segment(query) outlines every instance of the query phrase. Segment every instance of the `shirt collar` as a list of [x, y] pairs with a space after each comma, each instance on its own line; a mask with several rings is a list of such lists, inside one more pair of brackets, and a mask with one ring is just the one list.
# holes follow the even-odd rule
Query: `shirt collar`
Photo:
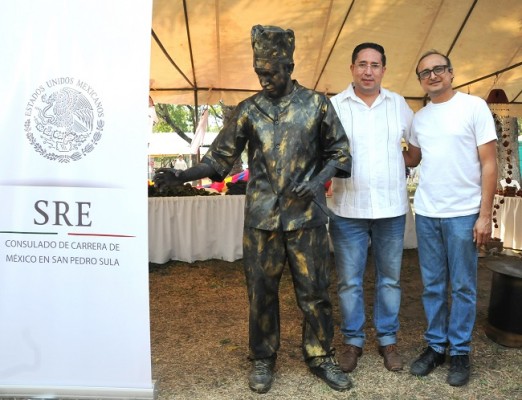
[[[341, 96], [341, 100], [351, 99], [351, 100], [360, 102], [362, 101], [355, 93], [353, 83], [349, 83], [351, 84], [340, 94]], [[378, 98], [381, 102], [385, 99], [390, 97], [390, 92], [386, 89], [381, 86], [380, 91]]]

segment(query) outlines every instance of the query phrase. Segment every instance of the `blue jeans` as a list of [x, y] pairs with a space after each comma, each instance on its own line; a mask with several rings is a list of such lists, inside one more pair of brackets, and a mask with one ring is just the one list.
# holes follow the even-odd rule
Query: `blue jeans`
[[338, 291], [342, 319], [341, 328], [345, 343], [363, 348], [365, 340], [364, 326], [365, 322], [365, 310], [363, 288], [363, 280], [367, 259], [369, 241], [371, 238], [371, 249], [374, 257], [376, 281], [375, 285], [373, 321], [377, 332], [377, 337], [380, 347], [396, 343], [399, 321], [398, 317], [401, 299], [400, 278], [406, 215], [397, 217], [378, 219], [359, 219], [336, 217], [330, 220], [329, 228], [335, 255], [335, 261], [338, 278]]
[[[478, 214], [468, 216], [448, 218], [431, 218], [419, 215], [415, 216], [419, 259], [424, 290], [422, 298], [427, 321], [427, 328], [424, 336], [427, 344], [439, 353], [444, 353], [449, 345], [449, 355], [461, 355], [469, 353], [476, 313], [477, 274], [478, 254], [476, 245], [473, 241], [473, 230]], [[448, 298], [451, 286], [451, 306]]]

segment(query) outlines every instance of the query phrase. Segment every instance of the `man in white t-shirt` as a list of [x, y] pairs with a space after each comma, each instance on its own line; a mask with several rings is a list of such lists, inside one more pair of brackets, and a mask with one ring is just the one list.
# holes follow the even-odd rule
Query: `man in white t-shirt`
[[[470, 371], [469, 354], [476, 312], [478, 248], [489, 240], [491, 235], [492, 205], [496, 187], [497, 174], [496, 151], [496, 133], [492, 114], [483, 99], [452, 90], [453, 68], [448, 57], [432, 49], [420, 58], [416, 70], [421, 86], [431, 99], [430, 103], [415, 114], [408, 151], [404, 153], [407, 166], [416, 166], [421, 159], [419, 184], [415, 194], [414, 203], [419, 259], [424, 289], [422, 298], [428, 325], [424, 335], [428, 347], [411, 365], [410, 372], [417, 376], [425, 376], [445, 361], [445, 352], [449, 353], [451, 361], [447, 382], [453, 386], [463, 386], [469, 381]], [[451, 303], [447, 298], [451, 291]]]
[[362, 43], [355, 47], [350, 68], [353, 80], [346, 90], [332, 98], [332, 103], [342, 123], [350, 142], [352, 155], [352, 176], [347, 179], [332, 178], [333, 193], [331, 209], [335, 216], [330, 221], [329, 228], [335, 255], [335, 262], [337, 271], [339, 300], [342, 317], [341, 326], [343, 345], [338, 353], [339, 366], [347, 373], [355, 369], [366, 339], [364, 330], [365, 316], [363, 281], [367, 260], [369, 240], [375, 264], [376, 277], [373, 319], [380, 353], [383, 357], [385, 367], [391, 371], [403, 370], [403, 362], [397, 347], [397, 335], [399, 328], [399, 313], [401, 296], [400, 279], [406, 216], [409, 206], [406, 185], [406, 174], [401, 141], [408, 140], [413, 113], [402, 96], [380, 87], [386, 68], [386, 58], [384, 48], [377, 43]]

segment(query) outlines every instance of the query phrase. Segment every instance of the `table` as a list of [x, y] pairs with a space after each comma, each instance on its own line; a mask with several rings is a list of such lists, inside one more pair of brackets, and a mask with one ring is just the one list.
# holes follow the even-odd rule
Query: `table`
[[158, 197], [148, 198], [149, 236], [149, 262], [161, 264], [173, 259], [188, 262], [211, 259], [220, 259], [231, 262], [242, 258], [242, 242], [243, 232], [245, 195], [217, 195], [215, 196]]
[[[243, 254], [242, 248], [245, 195], [221, 195], [217, 196], [158, 197], [148, 198], [149, 261], [153, 263], [162, 264], [172, 260], [177, 260], [191, 263], [198, 260], [219, 259], [231, 262], [242, 258]], [[413, 214], [411, 208], [407, 215], [404, 248], [408, 249], [417, 247]]]
[[495, 342], [508, 347], [522, 347], [522, 309], [520, 305], [522, 301], [522, 259], [518, 257], [508, 256], [500, 256], [486, 260], [486, 266], [492, 270], [492, 281], [487, 323], [484, 328], [486, 335]]
[[[522, 250], [522, 197], [507, 197], [499, 195], [495, 195], [494, 204], [499, 204], [500, 208], [496, 212], [496, 217], [498, 228], [493, 227], [491, 236], [502, 239], [504, 248], [508, 248], [518, 250]], [[504, 203], [500, 204], [500, 199], [504, 199]]]

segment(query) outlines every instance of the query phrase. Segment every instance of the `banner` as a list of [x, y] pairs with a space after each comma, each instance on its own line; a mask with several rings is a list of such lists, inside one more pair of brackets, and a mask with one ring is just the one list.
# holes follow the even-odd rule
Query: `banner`
[[3, 4], [0, 19], [0, 35], [2, 43], [0, 118], [1, 153], [0, 187], [0, 397], [13, 397], [152, 398], [148, 279], [147, 169], [148, 97], [152, 1], [100, 0], [18, 0]]

